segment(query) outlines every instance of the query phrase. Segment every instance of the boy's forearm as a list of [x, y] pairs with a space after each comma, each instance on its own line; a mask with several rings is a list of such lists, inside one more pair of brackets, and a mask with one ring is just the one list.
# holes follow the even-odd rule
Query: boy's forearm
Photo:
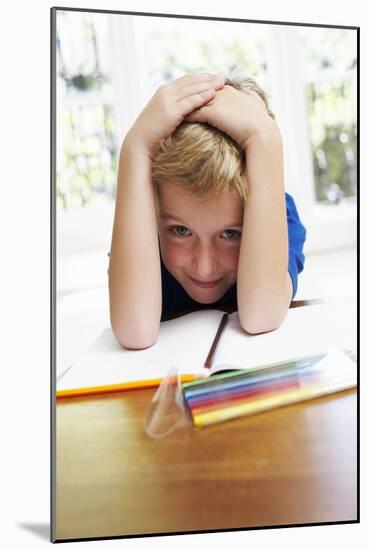
[[160, 257], [157, 232], [154, 191], [151, 178], [151, 162], [146, 152], [127, 138], [123, 144], [120, 155], [115, 213], [109, 269], [109, 283], [110, 315], [113, 331], [122, 345], [133, 348], [148, 347], [156, 341], [160, 324], [161, 308], [161, 290]]
[[246, 151], [246, 163], [249, 195], [245, 204], [243, 228], [238, 271], [238, 306], [241, 325], [247, 332], [254, 333], [266, 332], [277, 328], [284, 319], [292, 297], [292, 285], [288, 270], [288, 234], [283, 177], [283, 152], [282, 141], [278, 127], [256, 133], [248, 143]]

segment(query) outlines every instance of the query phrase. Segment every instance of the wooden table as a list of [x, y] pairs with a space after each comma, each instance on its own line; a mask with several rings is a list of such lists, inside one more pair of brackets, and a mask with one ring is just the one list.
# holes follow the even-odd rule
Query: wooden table
[[189, 425], [179, 428], [162, 440], [151, 439], [144, 431], [145, 414], [155, 390], [145, 389], [92, 397], [63, 399], [57, 403], [57, 434], [56, 472], [57, 482], [56, 515], [56, 539], [92, 538], [144, 534], [214, 530], [342, 521], [357, 520], [356, 453], [356, 391], [350, 390], [334, 395], [227, 422], [202, 429], [196, 429]]

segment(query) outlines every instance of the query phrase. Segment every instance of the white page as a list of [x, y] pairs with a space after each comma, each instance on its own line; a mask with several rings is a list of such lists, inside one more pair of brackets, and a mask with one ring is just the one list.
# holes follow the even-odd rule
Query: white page
[[264, 365], [302, 356], [326, 351], [331, 348], [337, 347], [354, 349], [356, 339], [356, 307], [355, 302], [351, 299], [341, 299], [331, 303], [307, 306], [290, 309], [282, 325], [276, 330], [268, 333], [257, 335], [247, 335], [240, 326], [238, 314], [233, 314], [222, 337], [220, 345], [215, 357], [212, 372], [227, 368], [245, 368]]
[[106, 329], [82, 358], [75, 363], [57, 383], [57, 390], [71, 389], [101, 386], [141, 380], [148, 380], [165, 377], [171, 367], [176, 366], [181, 374], [204, 373], [203, 365], [207, 356], [223, 314], [216, 310], [205, 310], [189, 314], [185, 316], [161, 323], [159, 341], [153, 346], [143, 350], [126, 350], [116, 340], [110, 328]]
[[[119, 345], [110, 329], [106, 329], [88, 351], [57, 383], [57, 390], [101, 386], [141, 380], [147, 380], [164, 377], [172, 366], [176, 366], [181, 374], [199, 373], [203, 375], [210, 374], [203, 366], [223, 314], [221, 311], [206, 310], [193, 313], [161, 324], [159, 341], [153, 346], [141, 351], [127, 350]], [[224, 368], [245, 368], [264, 365], [319, 352], [323, 352], [333, 347], [354, 348], [356, 329], [356, 307], [353, 300], [349, 299], [321, 305], [305, 306], [289, 310], [281, 327], [273, 332], [259, 335], [248, 335], [241, 329], [237, 312], [232, 314], [219, 343], [211, 373]]]

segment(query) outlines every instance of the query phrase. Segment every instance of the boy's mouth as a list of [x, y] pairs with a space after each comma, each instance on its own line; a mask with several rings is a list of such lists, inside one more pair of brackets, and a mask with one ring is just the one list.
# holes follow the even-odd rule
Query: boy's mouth
[[214, 288], [221, 280], [222, 279], [213, 280], [215, 281], [200, 281], [193, 278], [189, 276], [190, 280], [197, 286], [201, 288], [208, 289]]

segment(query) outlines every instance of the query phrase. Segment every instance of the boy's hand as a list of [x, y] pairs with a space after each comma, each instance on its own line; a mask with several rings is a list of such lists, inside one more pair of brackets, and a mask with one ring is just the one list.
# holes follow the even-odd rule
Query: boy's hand
[[201, 107], [214, 98], [216, 91], [221, 89], [224, 85], [224, 76], [197, 73], [181, 77], [165, 85], [160, 86], [147, 105], [136, 120], [129, 133], [136, 143], [141, 143], [145, 148], [150, 156], [155, 154], [162, 139], [168, 137], [182, 122], [187, 114]]
[[249, 90], [242, 92], [226, 84], [223, 88], [216, 92], [214, 98], [205, 105], [199, 108], [185, 117], [185, 122], [200, 122], [207, 123], [219, 129], [228, 135], [241, 146], [245, 152], [251, 137], [260, 132], [274, 132], [278, 129], [274, 121], [269, 115], [263, 101], [256, 92]]

